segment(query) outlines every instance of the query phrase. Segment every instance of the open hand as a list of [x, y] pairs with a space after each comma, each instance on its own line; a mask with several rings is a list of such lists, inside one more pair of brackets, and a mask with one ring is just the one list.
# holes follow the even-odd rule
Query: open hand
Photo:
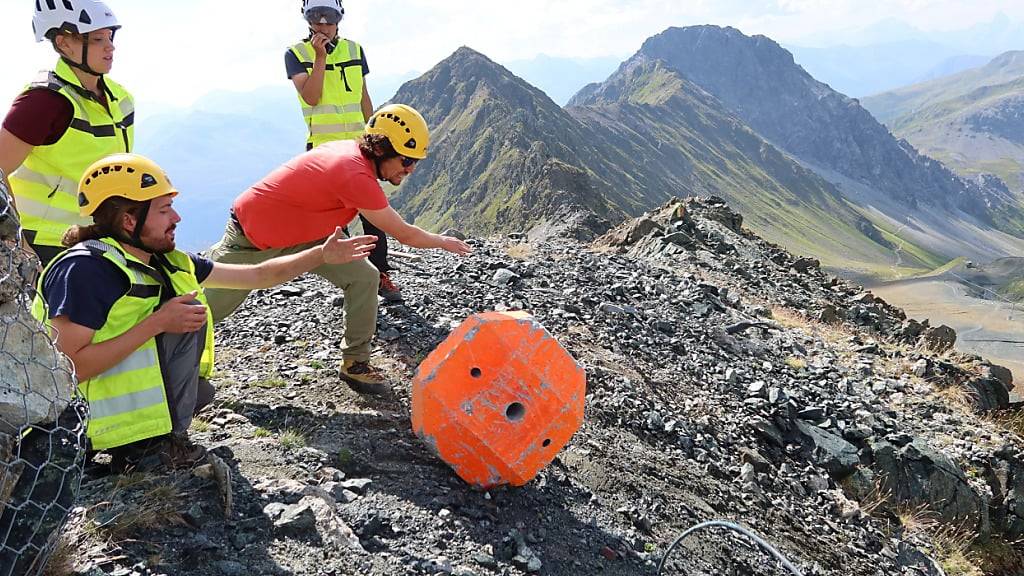
[[204, 326], [207, 320], [206, 313], [206, 307], [197, 301], [197, 292], [192, 292], [170, 299], [153, 314], [160, 318], [163, 333], [183, 334], [197, 331]]
[[441, 236], [441, 248], [445, 250], [461, 256], [467, 256], [473, 252], [472, 247], [465, 242], [454, 237], [448, 236]]
[[335, 232], [322, 244], [322, 250], [324, 262], [330, 264], [339, 264], [367, 258], [374, 248], [378, 237], [370, 235], [357, 236], [352, 238], [345, 238], [342, 227], [336, 227]]

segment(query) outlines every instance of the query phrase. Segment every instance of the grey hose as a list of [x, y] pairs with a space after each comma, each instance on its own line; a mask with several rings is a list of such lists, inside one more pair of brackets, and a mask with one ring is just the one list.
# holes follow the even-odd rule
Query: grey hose
[[757, 535], [743, 527], [733, 523], [725, 521], [715, 520], [717, 521], [710, 521], [699, 524], [687, 530], [677, 537], [669, 547], [663, 556], [658, 567], [658, 575], [661, 576], [662, 572], [669, 557], [674, 549], [678, 545], [687, 537], [692, 534], [705, 529], [713, 527], [722, 527], [740, 533], [756, 543], [763, 549], [769, 553], [792, 573], [796, 576], [802, 576], [801, 572], [771, 545]]

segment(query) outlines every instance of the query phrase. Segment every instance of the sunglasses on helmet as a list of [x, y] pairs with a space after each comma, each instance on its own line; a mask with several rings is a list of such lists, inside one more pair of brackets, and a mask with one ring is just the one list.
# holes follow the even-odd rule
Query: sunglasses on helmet
[[315, 7], [307, 10], [304, 15], [308, 23], [313, 24], [338, 24], [342, 19], [342, 13], [334, 9], [326, 7]]
[[400, 155], [401, 161], [402, 166], [406, 168], [413, 167], [420, 160], [416, 158], [412, 158]]

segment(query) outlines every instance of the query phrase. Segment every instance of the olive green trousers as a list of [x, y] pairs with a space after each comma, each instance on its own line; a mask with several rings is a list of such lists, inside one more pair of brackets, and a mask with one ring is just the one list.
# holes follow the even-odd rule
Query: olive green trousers
[[[344, 292], [345, 326], [342, 349], [343, 358], [358, 361], [368, 361], [370, 357], [371, 342], [375, 333], [378, 308], [377, 298], [380, 276], [378, 270], [365, 259], [342, 264], [324, 264], [311, 271], [324, 278]], [[236, 264], [256, 264], [278, 256], [293, 254], [321, 244], [322, 240], [289, 247], [261, 250], [252, 245], [234, 218], [228, 220], [223, 238], [211, 248], [209, 256], [214, 262]], [[219, 322], [232, 313], [247, 297], [249, 290], [239, 290], [212, 288], [205, 291], [214, 321]]]

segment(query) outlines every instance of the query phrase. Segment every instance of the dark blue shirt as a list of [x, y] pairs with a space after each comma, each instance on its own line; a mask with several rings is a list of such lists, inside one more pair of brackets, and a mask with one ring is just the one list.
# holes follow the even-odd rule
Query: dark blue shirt
[[[66, 316], [73, 323], [98, 331], [106, 322], [108, 314], [116, 301], [126, 294], [130, 287], [129, 281], [116, 265], [104, 258], [84, 254], [63, 259], [52, 266], [45, 276], [43, 284], [43, 294], [49, 310], [49, 317]], [[201, 284], [208, 277], [214, 266], [211, 260], [189, 253], [195, 267], [197, 281]]]

